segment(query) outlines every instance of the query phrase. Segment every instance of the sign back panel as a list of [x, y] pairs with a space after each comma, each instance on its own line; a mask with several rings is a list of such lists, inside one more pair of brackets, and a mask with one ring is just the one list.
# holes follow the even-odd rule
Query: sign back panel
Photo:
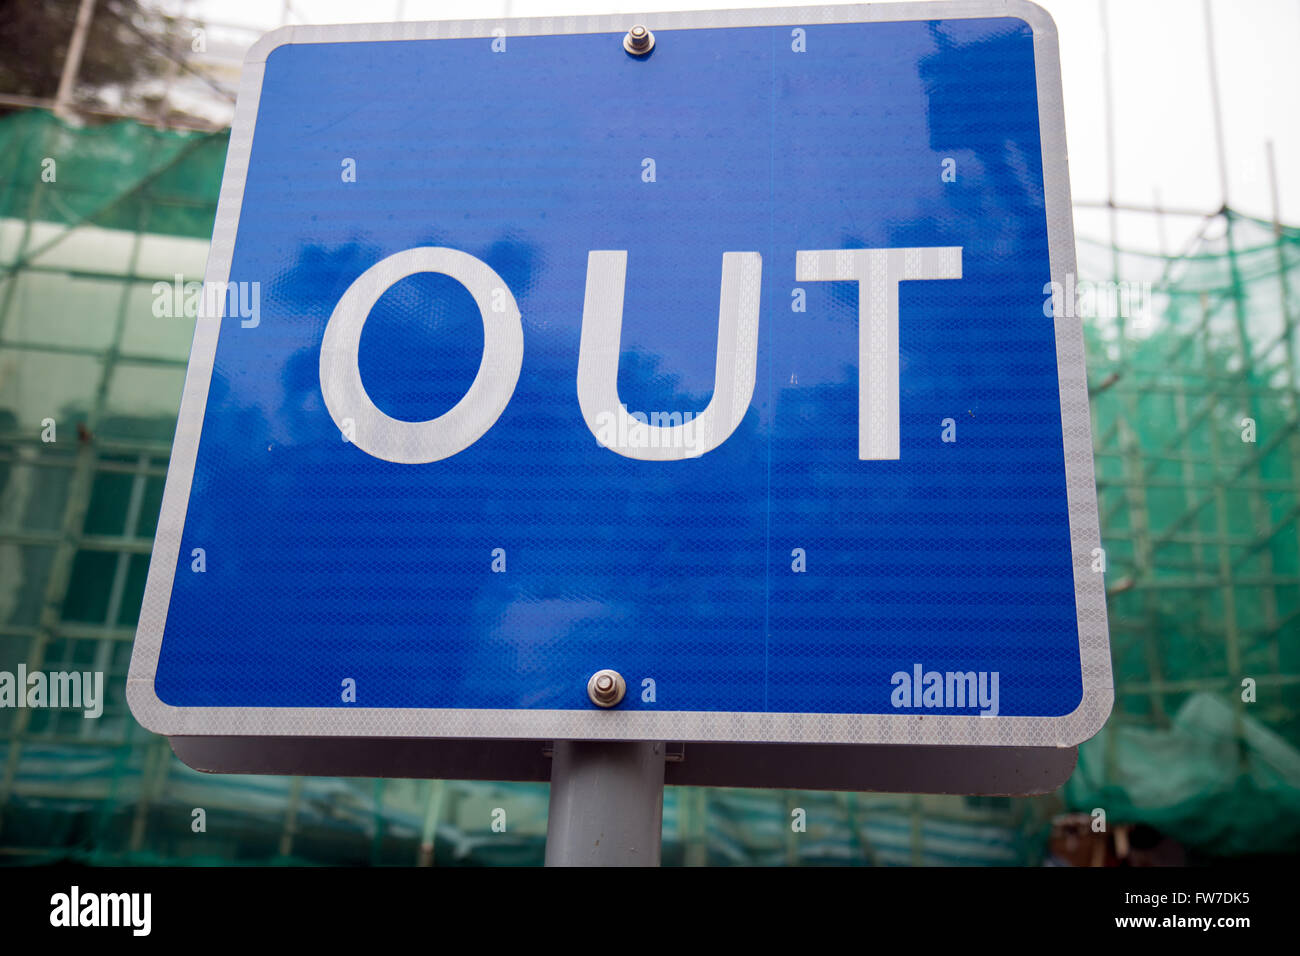
[[[720, 741], [1070, 746], [1096, 733], [1110, 711], [1111, 688], [1081, 327], [1050, 304], [1075, 267], [1055, 33], [1048, 16], [1030, 4], [980, 2], [656, 15], [649, 56], [625, 53], [626, 17], [286, 28], [259, 42], [246, 63], [206, 281], [228, 292], [225, 309], [199, 318], [128, 687], [132, 710], [146, 727], [169, 734], [650, 739]], [[627, 699], [608, 712], [589, 703], [586, 680], [603, 667], [627, 677]]]

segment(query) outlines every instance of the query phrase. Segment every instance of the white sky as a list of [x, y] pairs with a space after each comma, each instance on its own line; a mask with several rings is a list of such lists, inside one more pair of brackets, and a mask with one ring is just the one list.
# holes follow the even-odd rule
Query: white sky
[[[1109, 0], [1116, 156], [1116, 202], [1152, 206], [1158, 196], [1164, 207], [1211, 211], [1221, 205], [1202, 0]], [[1271, 206], [1265, 142], [1274, 141], [1282, 221], [1300, 224], [1300, 187], [1289, 175], [1300, 156], [1300, 0], [1211, 0], [1225, 130], [1230, 204], [1244, 212], [1269, 219]], [[270, 29], [284, 22], [315, 23], [542, 16], [647, 10], [615, 0], [340, 0], [164, 0], [163, 5], [207, 20]], [[1072, 188], [1076, 202], [1106, 200], [1106, 145], [1100, 0], [1038, 0], [1055, 18], [1060, 36]], [[1121, 214], [1118, 240], [1127, 247], [1157, 249], [1161, 243], [1154, 215]], [[675, 10], [796, 5], [786, 0], [652, 0], [649, 9]], [[1076, 229], [1081, 237], [1106, 238], [1107, 212], [1076, 206]], [[1200, 221], [1170, 216], [1164, 221], [1168, 251], [1178, 250]], [[644, 18], [653, 30], [653, 15]]]

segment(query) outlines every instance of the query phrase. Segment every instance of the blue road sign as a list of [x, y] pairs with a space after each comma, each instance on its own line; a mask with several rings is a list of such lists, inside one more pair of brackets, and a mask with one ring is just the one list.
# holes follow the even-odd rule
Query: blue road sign
[[[629, 739], [1070, 746], [1097, 732], [1112, 696], [1081, 327], [1059, 291], [1073, 284], [1074, 255], [1055, 29], [1030, 3], [977, 2], [657, 15], [649, 53], [627, 52], [625, 18], [284, 28], [256, 44], [245, 67], [198, 323], [127, 692], [136, 717], [159, 733]], [[624, 677], [626, 697], [608, 710], [589, 698], [588, 678], [607, 667]]]

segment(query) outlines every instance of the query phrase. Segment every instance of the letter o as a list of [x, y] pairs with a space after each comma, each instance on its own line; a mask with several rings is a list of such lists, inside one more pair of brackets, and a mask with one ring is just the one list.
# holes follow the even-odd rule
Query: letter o
[[[326, 326], [320, 352], [320, 382], [325, 404], [336, 426], [349, 417], [356, 423], [352, 443], [373, 457], [404, 464], [421, 464], [445, 459], [469, 447], [491, 428], [505, 408], [514, 392], [522, 365], [523, 343], [521, 316], [512, 293], [493, 268], [472, 255], [446, 247], [416, 247], [388, 256], [362, 273], [341, 296]], [[468, 391], [454, 407], [434, 419], [417, 422], [402, 421], [388, 416], [375, 405], [363, 386], [358, 361], [360, 339], [365, 320], [381, 296], [395, 283], [409, 276], [427, 272], [444, 274], [461, 283], [474, 298], [484, 325], [484, 348], [478, 372]], [[493, 289], [503, 289], [506, 302], [505, 311], [492, 312]]]

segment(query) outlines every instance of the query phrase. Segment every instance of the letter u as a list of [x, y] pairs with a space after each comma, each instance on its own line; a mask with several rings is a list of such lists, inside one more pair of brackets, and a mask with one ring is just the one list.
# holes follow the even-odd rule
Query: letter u
[[[582, 415], [593, 435], [607, 448], [627, 458], [662, 461], [697, 457], [719, 446], [732, 434], [749, 408], [755, 383], [762, 258], [758, 252], [727, 252], [723, 254], [714, 391], [708, 406], [689, 424], [660, 426], [642, 423], [631, 417], [619, 399], [617, 384], [627, 258], [626, 250], [589, 252], [578, 370], [577, 389]], [[612, 431], [620, 439], [613, 445], [600, 440], [612, 430], [600, 427], [612, 415], [620, 427]]]

